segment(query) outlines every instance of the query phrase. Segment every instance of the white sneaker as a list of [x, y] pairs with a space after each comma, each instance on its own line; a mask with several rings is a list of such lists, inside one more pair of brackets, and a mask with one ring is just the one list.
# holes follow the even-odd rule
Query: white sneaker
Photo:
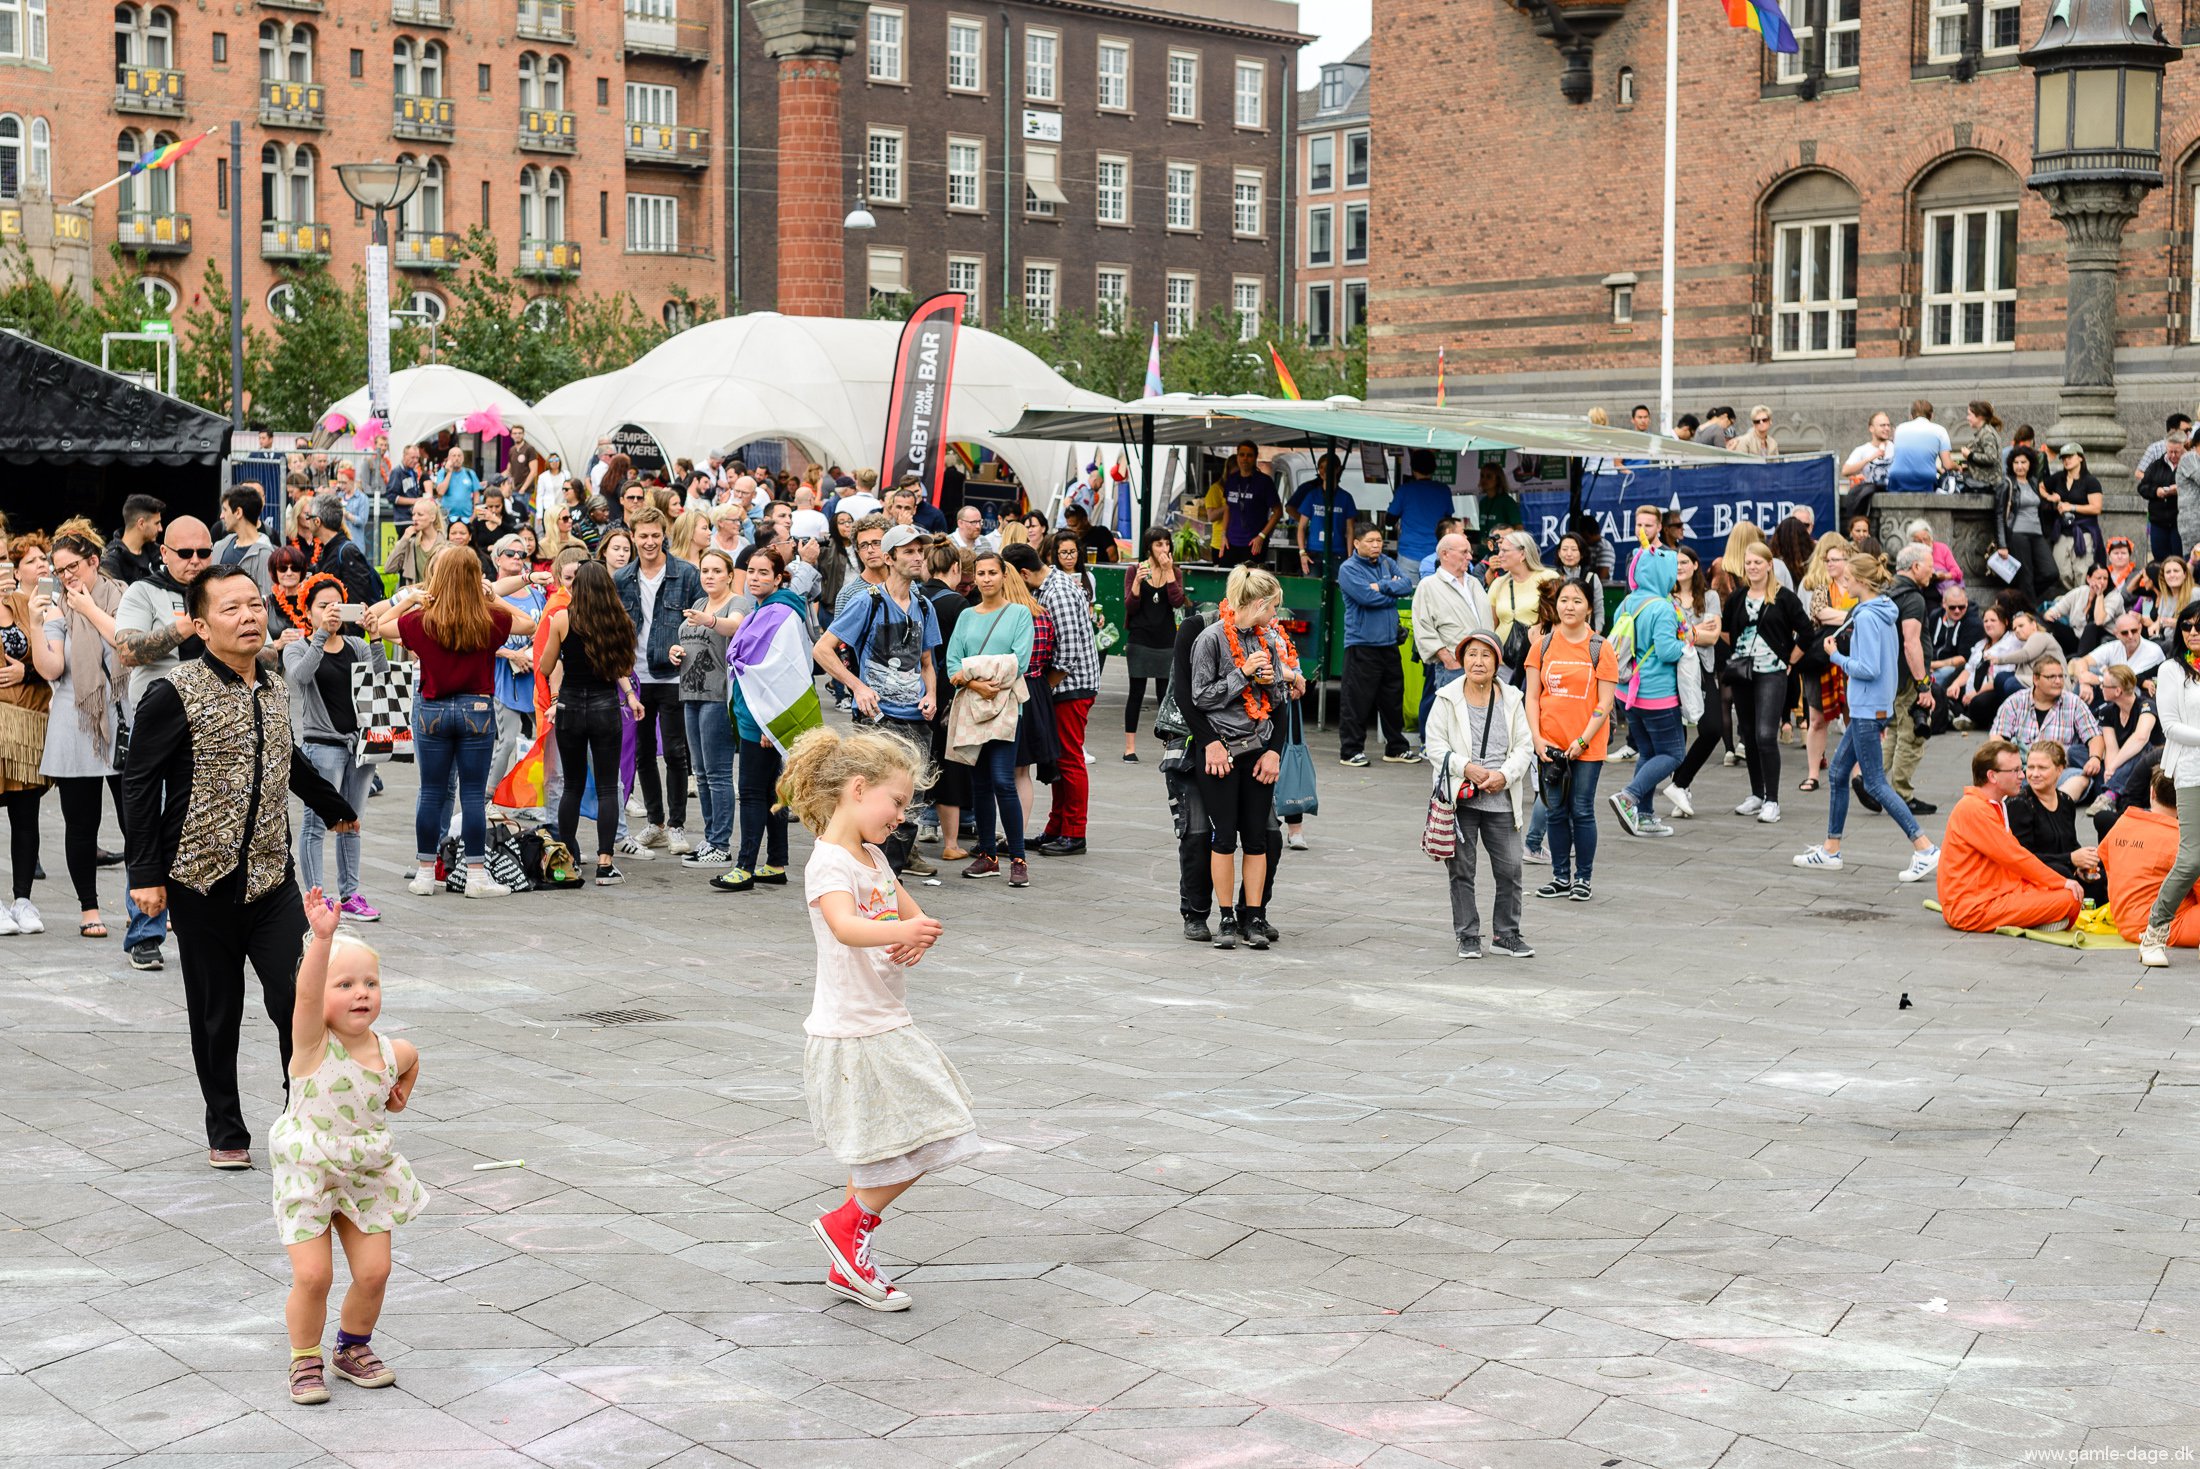
[[1941, 856], [1940, 848], [1935, 847], [1929, 851], [1915, 853], [1909, 865], [1896, 876], [1900, 882], [1914, 883], [1932, 875], [1936, 869]]
[[615, 848], [617, 855], [639, 861], [653, 861], [658, 854], [639, 843], [632, 834], [619, 840]]
[[1768, 804], [1759, 796], [1752, 794], [1746, 798], [1734, 808], [1734, 814], [1742, 816], [1754, 816]]
[[635, 791], [626, 802], [626, 811], [629, 816], [638, 818], [646, 817], [647, 811], [646, 801], [638, 786]]
[[1623, 743], [1615, 749], [1609, 751], [1607, 757], [1608, 761], [1632, 761], [1636, 758], [1635, 753], [1629, 745]]
[[492, 879], [483, 869], [470, 869], [465, 874], [463, 895], [468, 899], [479, 898], [484, 899], [509, 896], [512, 889]]
[[1675, 786], [1669, 786], [1664, 793], [1675, 816], [1684, 819], [1692, 819], [1695, 814], [1691, 792], [1686, 788]]
[[1309, 849], [1307, 841], [1302, 833], [1294, 832], [1287, 832], [1285, 840], [1285, 845], [1288, 849], [1298, 851], [1305, 851]]
[[1826, 870], [1841, 870], [1845, 864], [1838, 853], [1829, 852], [1821, 845], [1815, 844], [1792, 859], [1794, 865], [1800, 868]]
[[0, 937], [13, 936], [23, 932], [14, 917], [12, 905], [0, 901]]
[[440, 890], [442, 885], [433, 878], [432, 870], [425, 872], [416, 870], [415, 875], [407, 882], [408, 891], [417, 896], [430, 896]]
[[667, 829], [665, 833], [665, 850], [672, 855], [686, 855], [695, 851], [696, 843], [688, 837], [683, 828], [675, 826]]
[[1540, 850], [1523, 846], [1522, 858], [1525, 863], [1548, 866], [1552, 864], [1547, 850]]
[[730, 866], [733, 862], [732, 854], [707, 844], [681, 857], [681, 866], [689, 868], [709, 868]]
[[2140, 945], [2140, 961], [2142, 966], [2150, 968], [2167, 968], [2169, 961], [2167, 950], [2169, 931], [2167, 926], [2158, 927], [2150, 925], [2143, 930]]
[[1756, 815], [1756, 819], [1762, 824], [1777, 824], [1781, 818], [1780, 804], [1776, 802], [1764, 802]]
[[15, 902], [12, 916], [20, 932], [26, 934], [44, 933], [45, 927], [39, 912], [28, 898]]
[[646, 823], [633, 838], [641, 846], [654, 849], [666, 847], [668, 842], [667, 829], [660, 825]]
[[1723, 755], [1722, 766], [1729, 768], [1736, 767], [1742, 763], [1741, 757], [1734, 752], [1730, 751]]

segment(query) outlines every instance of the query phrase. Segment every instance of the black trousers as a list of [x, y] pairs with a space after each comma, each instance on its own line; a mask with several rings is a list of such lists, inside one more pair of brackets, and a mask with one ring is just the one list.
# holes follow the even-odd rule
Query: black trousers
[[288, 875], [278, 887], [252, 902], [241, 902], [242, 873], [232, 873], [205, 896], [174, 882], [166, 887], [171, 924], [178, 943], [195, 1068], [204, 1101], [208, 1146], [216, 1150], [249, 1148], [252, 1134], [242, 1115], [237, 1078], [237, 1055], [244, 1010], [244, 970], [248, 961], [259, 981], [265, 1008], [276, 1029], [286, 1100], [288, 1092], [296, 973], [308, 929], [296, 881]]
[[[677, 683], [637, 682], [636, 686], [642, 711], [636, 727], [637, 776], [651, 825], [667, 825], [684, 828], [691, 761], [686, 743], [685, 722]], [[665, 776], [661, 785], [654, 752], [662, 750]], [[618, 800], [615, 782], [612, 801]]]
[[576, 856], [579, 812], [590, 767], [595, 775], [599, 866], [613, 858], [621, 807], [619, 777], [623, 724], [617, 691], [605, 689], [562, 695], [553, 724], [561, 771], [564, 777], [557, 816], [559, 838]]
[[[1210, 856], [1213, 849], [1199, 782], [1191, 773], [1171, 771], [1164, 774], [1178, 844], [1180, 916], [1205, 921], [1214, 905]], [[1267, 831], [1264, 847], [1268, 860], [1260, 906], [1265, 909], [1272, 898], [1283, 848], [1283, 832], [1278, 826]]]
[[30, 899], [39, 858], [39, 805], [46, 788], [40, 786], [31, 789], [11, 792], [0, 796], [0, 808], [5, 810], [10, 824], [10, 855], [13, 899], [18, 901]]
[[1403, 667], [1396, 647], [1346, 646], [1342, 678], [1340, 723], [1340, 756], [1349, 757], [1363, 752], [1368, 727], [1379, 722], [1386, 755], [1397, 755], [1407, 752], [1403, 713]]
[[1689, 789], [1697, 775], [1720, 744], [1728, 739], [1725, 689], [1722, 681], [1711, 671], [1703, 673], [1704, 709], [1693, 740], [1673, 777], [1673, 784], [1683, 790]]

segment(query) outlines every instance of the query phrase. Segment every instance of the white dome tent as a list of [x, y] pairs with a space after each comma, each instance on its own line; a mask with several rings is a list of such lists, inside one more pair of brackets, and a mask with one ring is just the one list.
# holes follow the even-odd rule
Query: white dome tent
[[[851, 468], [877, 464], [902, 323], [753, 313], [690, 327], [620, 371], [569, 385], [546, 397], [537, 409], [572, 464], [585, 463], [598, 437], [629, 423], [650, 433], [668, 456], [697, 459], [760, 439], [790, 438], [813, 458]], [[1066, 445], [1005, 437], [996, 431], [1017, 420], [1028, 402], [1063, 403], [1106, 412], [1114, 400], [1075, 388], [1029, 351], [983, 329], [964, 326], [958, 336], [946, 434], [951, 441], [981, 444], [1011, 464], [1035, 502], [1044, 505], [1073, 471]]]
[[[518, 396], [485, 377], [446, 365], [437, 364], [406, 369], [390, 374], [387, 432], [394, 453], [406, 444], [430, 440], [441, 430], [458, 426], [471, 414], [495, 407], [505, 424], [524, 429], [530, 441], [546, 447], [557, 447], [544, 420]], [[368, 388], [362, 387], [332, 405], [331, 412], [341, 413], [355, 427], [371, 414]]]

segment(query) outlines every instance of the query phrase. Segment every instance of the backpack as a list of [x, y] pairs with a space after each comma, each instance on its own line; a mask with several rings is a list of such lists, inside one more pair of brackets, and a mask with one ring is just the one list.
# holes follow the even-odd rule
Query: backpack
[[[1589, 641], [1588, 658], [1592, 673], [1600, 660], [1605, 641], [1604, 637], [1592, 630]], [[1554, 630], [1547, 631], [1536, 653], [1536, 661], [1540, 670], [1543, 666], [1556, 635]], [[1631, 635], [1632, 621], [1630, 616], [1629, 623]]]
[[1650, 602], [1646, 601], [1629, 607], [1625, 602], [1612, 619], [1609, 635], [1614, 651], [1619, 685], [1624, 688], [1632, 685], [1638, 673], [1640, 660], [1635, 643], [1635, 627], [1637, 615]]

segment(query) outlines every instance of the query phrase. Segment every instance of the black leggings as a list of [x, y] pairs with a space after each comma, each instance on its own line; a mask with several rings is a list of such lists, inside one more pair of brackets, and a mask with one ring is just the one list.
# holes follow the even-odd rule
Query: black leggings
[[[739, 740], [738, 777], [740, 835], [736, 866], [753, 871], [760, 856], [766, 865], [784, 868], [788, 859], [788, 812], [783, 808], [775, 810], [777, 785], [784, 761], [779, 751], [767, 742], [744, 739]], [[953, 833], [949, 833], [947, 845], [953, 845]]]
[[66, 864], [80, 910], [91, 911], [99, 907], [96, 884], [98, 837], [103, 805], [102, 791], [103, 777], [56, 778], [64, 829], [64, 849]]
[[1738, 715], [1752, 794], [1765, 802], [1778, 803], [1781, 759], [1778, 736], [1789, 707], [1790, 674], [1785, 670], [1752, 673], [1746, 688], [1736, 693]]
[[[1128, 680], [1129, 688], [1125, 710], [1124, 731], [1127, 735], [1138, 733], [1148, 679], [1134, 676]], [[1157, 707], [1167, 695], [1170, 680], [1166, 676], [1153, 679]]]
[[1703, 676], [1704, 708], [1693, 740], [1672, 778], [1673, 787], [1686, 791], [1715, 749], [1727, 738], [1727, 712], [1723, 684], [1713, 672], [1706, 671]]
[[1198, 772], [1198, 782], [1208, 822], [1210, 851], [1228, 854], [1242, 848], [1249, 854], [1265, 851], [1275, 785], [1258, 780], [1252, 772], [1266, 750], [1257, 748], [1235, 757], [1227, 774], [1219, 777], [1209, 774], [1203, 763]]
[[39, 859], [39, 837], [38, 806], [46, 788], [41, 786], [30, 790], [12, 791], [0, 796], [0, 809], [6, 809], [10, 824], [10, 854], [14, 901], [28, 900], [32, 894], [33, 882]]
[[599, 866], [611, 864], [623, 802], [620, 785], [622, 718], [615, 690], [593, 691], [560, 698], [554, 723], [555, 737], [564, 781], [558, 816], [558, 835], [568, 848], [577, 851], [577, 828], [583, 791], [591, 764], [595, 778]]
[[[637, 777], [650, 822], [684, 827], [687, 807], [690, 760], [677, 684], [638, 682], [637, 690], [642, 709], [636, 727]], [[664, 780], [661, 786], [655, 756], [661, 750], [664, 763]]]

